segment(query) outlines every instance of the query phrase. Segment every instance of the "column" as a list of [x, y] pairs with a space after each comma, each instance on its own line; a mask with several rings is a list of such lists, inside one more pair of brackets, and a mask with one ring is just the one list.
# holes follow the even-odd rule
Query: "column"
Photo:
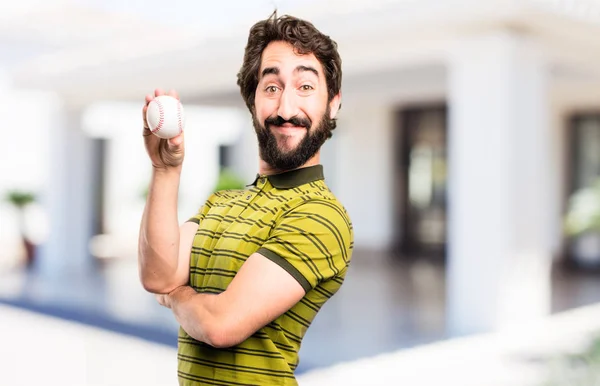
[[81, 128], [81, 111], [76, 109], [70, 110], [57, 109], [51, 120], [53, 125], [49, 143], [46, 186], [43, 202], [48, 211], [50, 227], [48, 240], [41, 248], [37, 266], [40, 273], [47, 277], [60, 278], [75, 277], [72, 275], [88, 272], [92, 266], [92, 259], [89, 249], [89, 241], [94, 232], [94, 224], [96, 217], [95, 193], [99, 186], [94, 170], [96, 169], [98, 147], [94, 139], [88, 136]]
[[344, 106], [339, 115], [338, 126], [334, 132], [336, 150], [335, 161], [338, 168], [325, 173], [335, 180], [335, 194], [347, 210], [353, 223], [356, 247], [375, 250], [384, 250], [392, 244], [393, 238], [394, 207], [393, 154], [394, 150], [393, 131], [393, 112], [387, 105], [373, 102], [361, 98], [344, 102]]
[[250, 114], [248, 114], [243, 125], [239, 136], [232, 145], [232, 151], [231, 151], [233, 170], [247, 183], [251, 183], [258, 172], [259, 158], [259, 153], [258, 144], [255, 131], [252, 125], [252, 122]]
[[449, 95], [450, 117], [449, 144], [449, 211], [447, 287], [448, 333], [454, 335], [492, 331], [520, 325], [548, 314], [550, 307], [550, 276], [551, 254], [548, 225], [551, 221], [550, 178], [550, 136], [546, 62], [534, 41], [512, 33], [501, 31], [466, 39], [457, 43], [449, 57]]

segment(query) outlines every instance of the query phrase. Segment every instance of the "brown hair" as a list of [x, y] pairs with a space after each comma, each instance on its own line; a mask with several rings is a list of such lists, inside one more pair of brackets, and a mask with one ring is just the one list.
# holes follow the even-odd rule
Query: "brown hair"
[[255, 94], [258, 83], [262, 52], [272, 41], [284, 41], [290, 43], [298, 54], [314, 54], [324, 68], [328, 92], [328, 102], [340, 92], [342, 75], [341, 60], [337, 50], [337, 45], [330, 37], [325, 35], [315, 28], [313, 24], [307, 21], [286, 15], [277, 18], [276, 10], [268, 19], [257, 22], [250, 30], [242, 66], [237, 76], [237, 81], [242, 96], [251, 113], [254, 111]]

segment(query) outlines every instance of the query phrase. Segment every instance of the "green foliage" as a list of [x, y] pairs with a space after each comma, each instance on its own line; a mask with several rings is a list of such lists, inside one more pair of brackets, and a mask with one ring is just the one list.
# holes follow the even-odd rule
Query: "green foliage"
[[600, 177], [592, 185], [577, 192], [569, 199], [569, 207], [565, 221], [565, 229], [568, 236], [576, 236], [588, 232], [600, 232]]
[[542, 386], [593, 386], [600, 385], [600, 336], [592, 340], [588, 346], [580, 353], [559, 356], [553, 360], [547, 380]]
[[18, 208], [23, 208], [29, 204], [33, 203], [36, 199], [35, 193], [30, 192], [13, 190], [8, 192], [6, 196], [6, 200], [14, 205]]
[[[225, 190], [238, 190], [245, 189], [247, 183], [241, 179], [236, 173], [229, 169], [225, 168], [220, 170], [216, 184], [214, 188], [213, 187], [213, 192]], [[139, 197], [145, 201], [149, 193], [149, 183], [140, 188]]]
[[244, 189], [246, 184], [237, 174], [232, 171], [225, 168], [220, 171], [216, 185], [213, 191], [230, 190], [235, 190]]
[[140, 190], [139, 197], [145, 202], [147, 199], [149, 192], [149, 183], [146, 183]]

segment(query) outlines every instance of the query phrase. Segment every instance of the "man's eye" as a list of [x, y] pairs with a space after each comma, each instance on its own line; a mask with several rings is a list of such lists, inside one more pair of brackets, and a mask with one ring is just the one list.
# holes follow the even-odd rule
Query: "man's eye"
[[275, 86], [269, 86], [264, 90], [269, 93], [273, 93], [277, 92], [278, 88]]
[[309, 91], [313, 89], [313, 87], [309, 85], [302, 85], [301, 88], [302, 91]]

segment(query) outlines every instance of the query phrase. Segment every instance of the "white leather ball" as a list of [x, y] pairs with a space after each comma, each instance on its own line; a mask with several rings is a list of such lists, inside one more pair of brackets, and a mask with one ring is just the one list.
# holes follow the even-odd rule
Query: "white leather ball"
[[154, 98], [148, 105], [146, 114], [146, 118], [150, 131], [155, 135], [161, 138], [168, 139], [175, 137], [183, 132], [185, 124], [185, 117], [183, 107], [179, 100], [171, 96], [166, 95], [162, 95]]

